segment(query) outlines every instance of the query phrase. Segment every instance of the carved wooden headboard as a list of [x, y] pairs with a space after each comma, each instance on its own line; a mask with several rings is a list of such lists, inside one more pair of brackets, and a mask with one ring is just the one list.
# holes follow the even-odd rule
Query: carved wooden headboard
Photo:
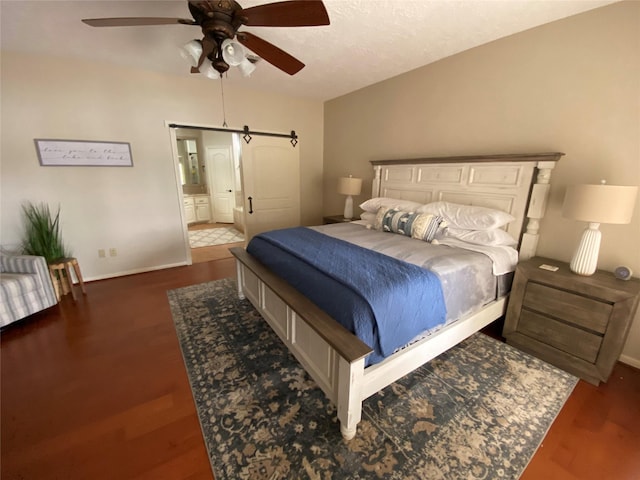
[[544, 216], [551, 172], [563, 153], [550, 153], [484, 155], [478, 156], [438, 157], [403, 160], [379, 160], [371, 161], [375, 171], [371, 196], [411, 200], [421, 203], [428, 203], [441, 200], [461, 204], [482, 206], [506, 211], [517, 219], [505, 228], [519, 243], [520, 259], [526, 259], [535, 255], [538, 241], [539, 220]]

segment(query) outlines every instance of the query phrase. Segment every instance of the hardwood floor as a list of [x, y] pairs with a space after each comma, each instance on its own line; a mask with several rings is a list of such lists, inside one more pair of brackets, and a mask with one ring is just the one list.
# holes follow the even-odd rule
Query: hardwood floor
[[583, 381], [579, 382], [557, 418], [540, 448], [530, 463], [521, 480], [558, 479], [584, 480], [589, 479], [625, 480], [640, 479], [640, 371], [624, 364], [618, 363], [607, 383], [596, 387]]
[[[166, 290], [235, 275], [234, 261], [229, 258], [189, 266], [87, 283], [87, 295], [74, 302], [68, 294], [59, 305], [5, 328], [1, 333], [1, 476], [2, 480], [49, 479], [154, 479], [211, 479], [212, 475], [166, 296]], [[609, 382], [597, 388], [584, 382], [578, 384], [523, 476], [523, 480], [544, 479], [640, 479], [640, 371], [618, 363]]]
[[192, 262], [193, 264], [218, 260], [226, 258], [231, 258], [232, 256], [228, 249], [237, 246], [243, 246], [245, 242], [237, 242], [228, 244], [205, 247], [191, 248]]

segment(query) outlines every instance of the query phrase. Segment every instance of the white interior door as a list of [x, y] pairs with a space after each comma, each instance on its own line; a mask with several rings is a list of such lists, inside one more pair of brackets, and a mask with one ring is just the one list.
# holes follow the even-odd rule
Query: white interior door
[[293, 147], [288, 139], [283, 137], [272, 137], [255, 135], [249, 143], [243, 142], [241, 164], [243, 184], [245, 229], [245, 238], [247, 242], [255, 235], [268, 230], [291, 227], [300, 225], [300, 181], [299, 146]]
[[212, 222], [217, 223], [233, 223], [233, 207], [235, 206], [234, 189], [234, 168], [231, 147], [223, 146], [225, 147], [207, 147], [206, 152], [206, 161], [207, 177], [209, 188], [209, 192], [211, 203], [211, 214]]

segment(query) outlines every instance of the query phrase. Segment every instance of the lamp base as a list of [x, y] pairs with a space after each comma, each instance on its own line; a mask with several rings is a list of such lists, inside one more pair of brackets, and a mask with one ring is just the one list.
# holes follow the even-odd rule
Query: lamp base
[[596, 272], [600, 244], [601, 242], [601, 233], [599, 230], [599, 223], [590, 223], [588, 227], [584, 231], [577, 249], [570, 263], [570, 270], [578, 275], [589, 276]]
[[353, 217], [353, 200], [351, 195], [348, 195], [345, 200], [344, 217], [347, 220], [351, 220]]

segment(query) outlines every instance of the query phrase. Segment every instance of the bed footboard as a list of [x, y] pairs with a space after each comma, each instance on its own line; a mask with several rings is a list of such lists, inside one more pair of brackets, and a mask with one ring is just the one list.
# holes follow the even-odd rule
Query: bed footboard
[[354, 335], [336, 322], [314, 304], [302, 296], [288, 284], [273, 274], [241, 248], [237, 247], [230, 250], [236, 258], [238, 294], [242, 298], [246, 297], [253, 305], [326, 395], [336, 406], [342, 435], [347, 441], [354, 437], [361, 417], [363, 382], [365, 357], [373, 351]]

